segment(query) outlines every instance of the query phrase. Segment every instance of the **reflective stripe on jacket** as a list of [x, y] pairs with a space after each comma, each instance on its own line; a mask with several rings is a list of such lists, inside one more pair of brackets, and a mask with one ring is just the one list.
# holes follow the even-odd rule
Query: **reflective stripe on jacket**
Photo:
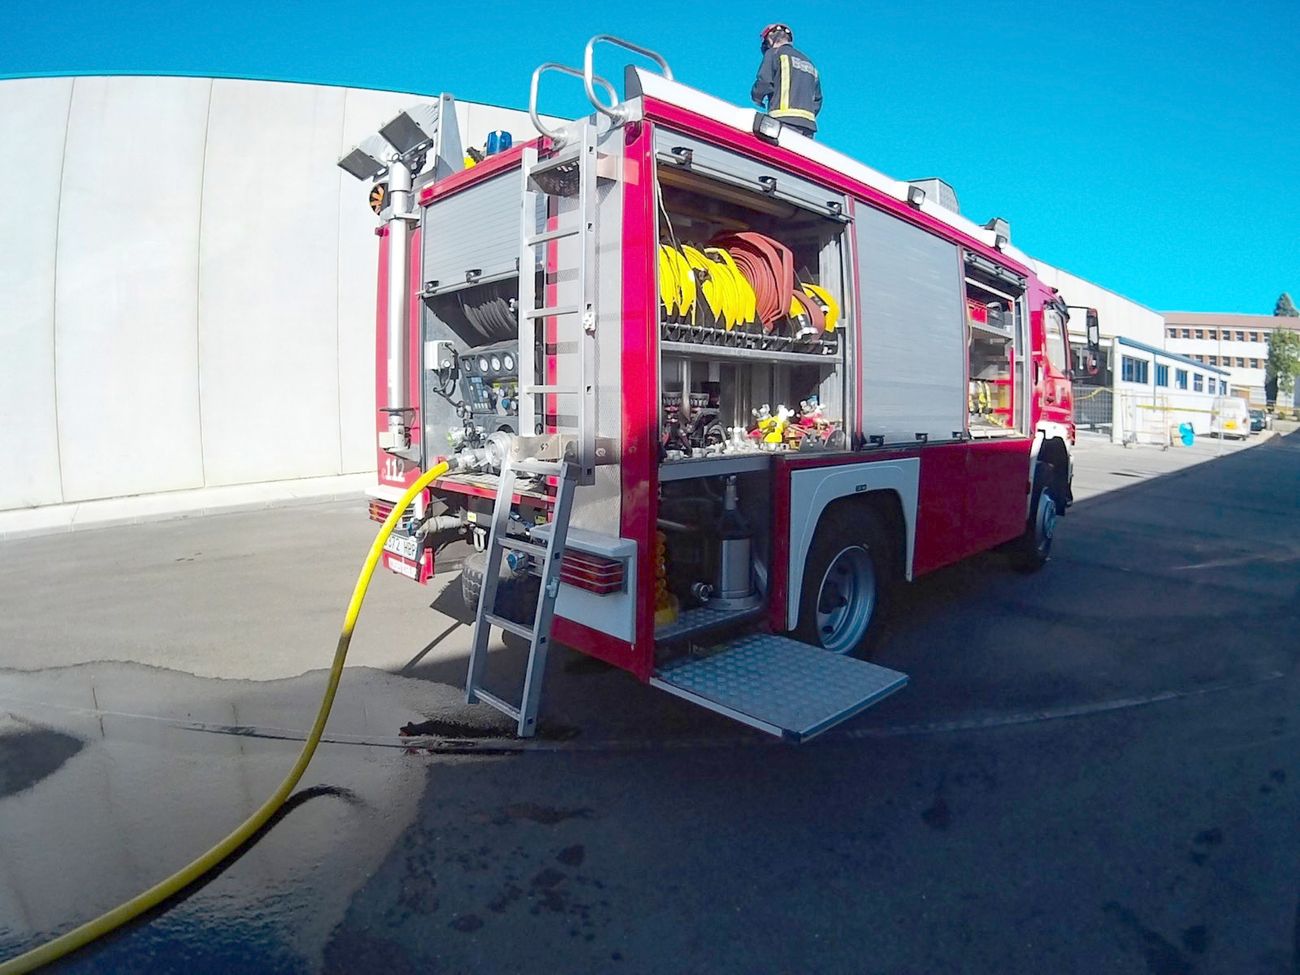
[[818, 72], [812, 61], [790, 44], [770, 49], [765, 53], [751, 92], [751, 99], [762, 108], [765, 103], [769, 115], [815, 131], [817, 127], [815, 119], [822, 106], [822, 96]]

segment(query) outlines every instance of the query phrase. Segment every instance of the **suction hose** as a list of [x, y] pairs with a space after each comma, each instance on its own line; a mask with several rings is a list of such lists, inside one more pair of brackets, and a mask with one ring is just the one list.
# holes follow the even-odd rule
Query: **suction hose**
[[[238, 827], [199, 857], [147, 890], [96, 918], [34, 949], [0, 964], [0, 975], [19, 975], [49, 964], [103, 936], [182, 890], [216, 866], [238, 849], [267, 822], [287, 799], [303, 775], [321, 739], [338, 687], [353, 631], [372, 576], [382, 554], [385, 542], [408, 506], [432, 481], [448, 472], [450, 465], [444, 461], [421, 475], [394, 506], [375, 537], [354, 588], [339, 637], [324, 696], [312, 728], [293, 767], [272, 795]], [[471, 466], [461, 462], [458, 467]]]

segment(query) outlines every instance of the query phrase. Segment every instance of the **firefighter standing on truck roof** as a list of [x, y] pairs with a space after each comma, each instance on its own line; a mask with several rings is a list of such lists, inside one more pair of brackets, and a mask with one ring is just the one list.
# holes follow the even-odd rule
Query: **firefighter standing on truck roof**
[[761, 109], [765, 104], [769, 115], [811, 137], [817, 130], [816, 117], [822, 107], [822, 94], [817, 69], [809, 58], [794, 47], [792, 29], [785, 24], [777, 23], [766, 26], [760, 34], [763, 56], [751, 93], [752, 99]]

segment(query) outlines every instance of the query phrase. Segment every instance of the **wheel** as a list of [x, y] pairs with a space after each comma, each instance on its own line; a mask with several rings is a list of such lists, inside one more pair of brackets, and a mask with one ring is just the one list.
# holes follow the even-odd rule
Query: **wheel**
[[1012, 555], [1016, 568], [1024, 572], [1034, 572], [1042, 568], [1050, 558], [1059, 508], [1058, 502], [1054, 495], [1054, 469], [1051, 464], [1041, 463], [1037, 467], [1029, 515], [1024, 533], [1015, 544]]
[[[533, 621], [539, 589], [539, 580], [529, 573], [516, 574], [507, 567], [503, 558], [498, 580], [495, 605], [497, 614], [513, 621], [529, 624]], [[487, 565], [487, 553], [476, 552], [466, 557], [462, 565], [461, 578], [462, 597], [466, 608], [471, 615], [476, 614], [482, 591], [483, 580]]]
[[873, 511], [858, 508], [851, 514], [835, 513], [823, 518], [817, 530], [805, 564], [799, 621], [794, 635], [803, 641], [838, 654], [863, 654], [879, 639], [894, 574], [887, 535]]

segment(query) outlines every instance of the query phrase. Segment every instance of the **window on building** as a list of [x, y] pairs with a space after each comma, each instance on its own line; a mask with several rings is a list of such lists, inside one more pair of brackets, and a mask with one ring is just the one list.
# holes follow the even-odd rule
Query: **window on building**
[[1147, 360], [1142, 360], [1127, 356], [1122, 356], [1122, 380], [1145, 385], [1149, 382], [1148, 364]]
[[1208, 338], [1213, 341], [1218, 341], [1219, 335], [1218, 329], [1208, 329]]
[[1168, 338], [1177, 338], [1177, 329], [1172, 327], [1167, 327], [1166, 331]]
[[1236, 341], [1240, 342], [1244, 342], [1246, 339], [1246, 332], [1238, 330], [1235, 334]]
[[1155, 368], [1155, 385], [1158, 387], [1167, 387], [1169, 384], [1169, 369], [1168, 365], [1161, 364], [1157, 364]]
[[1184, 369], [1177, 369], [1175, 372], [1175, 381], [1178, 389], [1185, 390], [1188, 388], [1188, 371]]
[[1199, 373], [1193, 373], [1193, 391], [1200, 392], [1204, 392], [1204, 376]]
[[1236, 366], [1240, 368], [1244, 368], [1246, 364], [1246, 359], [1243, 357], [1236, 357], [1235, 362]]
[[1252, 358], [1249, 360], [1250, 368], [1256, 369], [1261, 368], [1260, 362], [1262, 361], [1256, 358]]
[[1221, 380], [1219, 382], [1219, 394], [1222, 396], [1226, 396], [1228, 391], [1227, 381]]
[[1258, 332], [1253, 332], [1249, 332], [1249, 342], [1255, 343], [1260, 341]]
[[1190, 330], [1187, 328], [1183, 328], [1181, 331], [1181, 337], [1185, 339], [1190, 338]]
[[1205, 334], [1204, 329], [1194, 329], [1194, 337], [1197, 339], [1205, 339]]
[[1209, 364], [1213, 366], [1218, 366], [1219, 364], [1217, 355], [1209, 355], [1208, 360]]

